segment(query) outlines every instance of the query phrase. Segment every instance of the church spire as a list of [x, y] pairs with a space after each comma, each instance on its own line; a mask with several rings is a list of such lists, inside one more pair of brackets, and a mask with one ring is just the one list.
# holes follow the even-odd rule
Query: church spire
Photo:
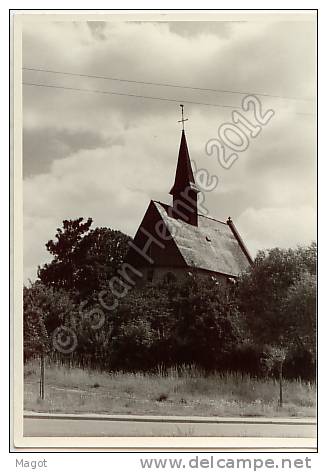
[[185, 133], [183, 129], [181, 138], [176, 171], [174, 184], [170, 192], [171, 195], [178, 193], [186, 188], [190, 184], [195, 184], [193, 173], [191, 165], [187, 143]]
[[177, 165], [174, 184], [170, 192], [173, 197], [173, 202], [174, 216], [179, 219], [181, 219], [190, 224], [197, 226], [197, 196], [198, 190], [196, 186], [190, 160], [184, 128], [184, 123], [188, 119], [184, 119], [183, 110], [183, 105], [181, 105], [182, 109], [182, 120], [178, 121], [182, 123], [183, 127], [180, 145]]

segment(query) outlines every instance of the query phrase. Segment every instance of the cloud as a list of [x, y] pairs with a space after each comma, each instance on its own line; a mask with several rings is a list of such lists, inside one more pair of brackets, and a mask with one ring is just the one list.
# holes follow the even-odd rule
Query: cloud
[[240, 216], [237, 221], [237, 226], [240, 230], [243, 238], [252, 255], [255, 255], [256, 251], [260, 249], [268, 249], [274, 247], [282, 247], [286, 248], [295, 246], [295, 242], [299, 245], [309, 244], [316, 239], [316, 224], [314, 208], [307, 206], [302, 207], [280, 208], [263, 208], [259, 210], [252, 208], [246, 209]]
[[77, 151], [83, 149], [95, 149], [99, 147], [109, 146], [115, 144], [121, 144], [124, 140], [122, 136], [118, 136], [112, 141], [108, 138], [104, 137], [101, 133], [90, 130], [60, 129], [61, 128], [43, 128], [41, 134], [39, 129], [35, 128], [25, 129], [23, 133], [23, 150], [24, 158], [23, 162], [24, 170], [24, 175], [28, 176], [30, 175], [49, 172], [51, 164], [54, 160], [64, 158]]

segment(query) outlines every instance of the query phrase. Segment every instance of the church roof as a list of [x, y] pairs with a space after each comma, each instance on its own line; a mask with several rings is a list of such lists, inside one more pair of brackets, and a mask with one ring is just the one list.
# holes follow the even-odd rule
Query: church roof
[[229, 220], [230, 224], [208, 217], [198, 214], [198, 226], [194, 226], [187, 223], [182, 220], [171, 217], [168, 213], [169, 206], [157, 201], [152, 201], [155, 207], [168, 229], [177, 247], [187, 266], [189, 267], [216, 272], [230, 276], [236, 277], [244, 270], [248, 268], [252, 261], [250, 256], [233, 223]]

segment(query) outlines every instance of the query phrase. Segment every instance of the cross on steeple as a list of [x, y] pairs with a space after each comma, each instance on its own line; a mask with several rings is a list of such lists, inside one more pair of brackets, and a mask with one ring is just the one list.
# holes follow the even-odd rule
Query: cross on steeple
[[182, 104], [180, 104], [181, 109], [182, 109], [181, 111], [182, 115], [182, 119], [177, 122], [181, 122], [182, 124], [182, 128], [184, 132], [184, 122], [189, 120], [187, 119], [188, 118], [184, 119], [184, 113], [183, 108], [184, 110], [184, 105]]
[[173, 197], [173, 213], [174, 217], [194, 226], [198, 226], [197, 194], [199, 191], [196, 185], [193, 173], [185, 134], [184, 127], [184, 122], [188, 120], [184, 118], [183, 110], [183, 106], [181, 103], [182, 113], [182, 118], [180, 121], [183, 125], [176, 171], [174, 184], [170, 192]]

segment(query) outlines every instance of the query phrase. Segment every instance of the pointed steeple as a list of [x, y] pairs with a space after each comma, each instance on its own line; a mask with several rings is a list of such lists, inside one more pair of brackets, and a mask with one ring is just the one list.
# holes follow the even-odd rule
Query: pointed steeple
[[174, 184], [170, 192], [171, 195], [178, 193], [185, 189], [188, 185], [195, 186], [195, 182], [191, 165], [187, 143], [184, 130], [182, 130], [182, 133], [180, 145], [177, 165]]
[[197, 226], [197, 195], [198, 191], [195, 181], [191, 165], [185, 133], [183, 128], [182, 133], [174, 184], [170, 192], [173, 197], [173, 208], [175, 217], [195, 226]]

